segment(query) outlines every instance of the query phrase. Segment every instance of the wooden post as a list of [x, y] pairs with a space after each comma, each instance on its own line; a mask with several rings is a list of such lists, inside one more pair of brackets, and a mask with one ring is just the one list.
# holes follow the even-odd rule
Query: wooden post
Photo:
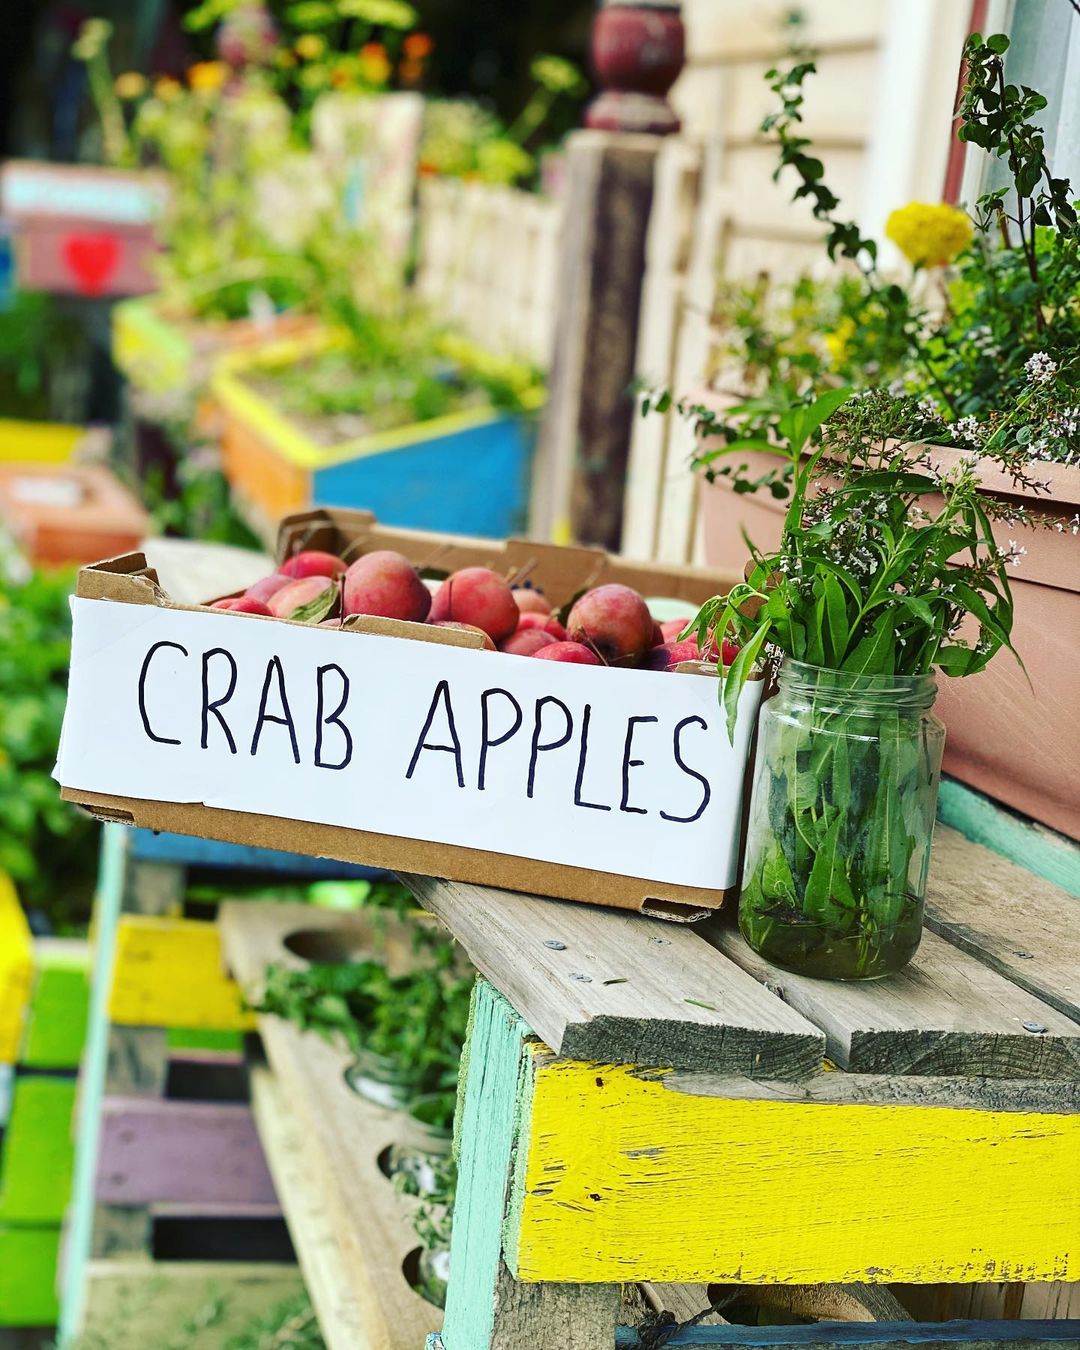
[[550, 392], [538, 446], [530, 526], [534, 534], [561, 542], [577, 541], [618, 551], [621, 545], [623, 505], [634, 405], [632, 394], [647, 233], [653, 194], [654, 163], [664, 135], [679, 130], [679, 121], [665, 99], [683, 64], [686, 44], [677, 0], [603, 0], [592, 30], [592, 61], [603, 91], [586, 112], [587, 130], [568, 139], [564, 228], [561, 245]]

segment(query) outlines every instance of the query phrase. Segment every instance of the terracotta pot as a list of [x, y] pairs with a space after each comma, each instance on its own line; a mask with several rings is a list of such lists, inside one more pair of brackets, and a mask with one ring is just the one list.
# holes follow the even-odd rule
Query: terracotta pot
[[592, 35], [592, 64], [604, 92], [587, 110], [584, 124], [594, 129], [666, 134], [679, 130], [679, 120], [665, 98], [685, 63], [685, 32], [677, 3], [665, 3], [661, 0], [642, 3], [626, 2], [605, 5], [595, 18]]
[[[1063, 528], [1025, 529], [996, 524], [993, 534], [1003, 548], [1013, 539], [1027, 549], [1019, 567], [1009, 573], [1014, 597], [1013, 642], [1026, 666], [1027, 675], [1008, 653], [1000, 653], [982, 674], [961, 679], [939, 678], [938, 712], [947, 726], [944, 772], [1073, 838], [1080, 838], [1080, 796], [1076, 789], [1076, 769], [1080, 756], [1080, 543], [1068, 526], [1080, 509], [1080, 469], [1040, 463], [1030, 466], [1036, 477], [1052, 479], [1052, 496], [1018, 493], [1007, 475], [989, 463], [981, 475], [984, 489], [996, 498], [1024, 504]], [[702, 506], [706, 560], [710, 566], [741, 569], [746, 559], [743, 528], [757, 546], [767, 550], [779, 544], [786, 504], [763, 492], [736, 495], [726, 478], [702, 486]], [[766, 454], [732, 458], [749, 465], [751, 474], [761, 474], [775, 460]], [[934, 453], [944, 468], [960, 459], [959, 451], [939, 446]]]

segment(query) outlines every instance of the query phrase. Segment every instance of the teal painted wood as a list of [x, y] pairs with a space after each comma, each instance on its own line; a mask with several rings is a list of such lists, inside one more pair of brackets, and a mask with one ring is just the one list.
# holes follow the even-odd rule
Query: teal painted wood
[[107, 1005], [112, 979], [116, 932], [123, 892], [128, 836], [124, 826], [112, 824], [103, 827], [94, 920], [95, 944], [86, 1045], [81, 1068], [77, 1110], [76, 1152], [71, 1206], [69, 1211], [60, 1282], [61, 1305], [57, 1339], [60, 1346], [68, 1345], [74, 1339], [81, 1315], [85, 1266], [90, 1257], [94, 1202], [94, 1186], [102, 1100], [106, 1076], [108, 1033]]
[[518, 1090], [524, 1040], [531, 1033], [508, 1002], [486, 981], [478, 979], [474, 990], [469, 1030], [465, 1082], [458, 1113], [458, 1177], [451, 1247], [451, 1275], [441, 1342], [446, 1350], [482, 1350], [490, 1344], [494, 1328], [496, 1287], [502, 1262], [503, 1219], [505, 1214], [518, 1105]]
[[1042, 826], [1025, 820], [1000, 807], [990, 799], [951, 779], [943, 779], [940, 785], [938, 804], [938, 818], [942, 823], [1043, 878], [1080, 897], [1080, 845]]
[[[966, 1345], [983, 1347], [996, 1344], [1051, 1344], [1073, 1350], [1080, 1344], [1080, 1321], [1054, 1320], [982, 1321], [962, 1320], [939, 1323], [849, 1323], [823, 1322], [810, 1325], [774, 1326], [723, 1325], [680, 1329], [662, 1342], [665, 1347], [699, 1350], [714, 1346], [735, 1347], [758, 1350], [775, 1347], [824, 1346], [928, 1346], [944, 1344], [960, 1347]], [[617, 1330], [615, 1344], [618, 1350], [638, 1350], [644, 1344], [637, 1330], [623, 1327]]]

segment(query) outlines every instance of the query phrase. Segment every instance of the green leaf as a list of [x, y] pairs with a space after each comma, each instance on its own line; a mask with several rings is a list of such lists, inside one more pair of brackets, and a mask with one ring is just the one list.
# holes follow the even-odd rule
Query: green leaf
[[854, 674], [875, 675], [890, 672], [894, 664], [895, 642], [895, 626], [891, 610], [886, 609], [878, 616], [870, 630], [859, 642], [851, 654], [845, 659], [841, 669]]
[[331, 586], [326, 588], [311, 601], [295, 609], [288, 617], [293, 621], [315, 624], [329, 616], [338, 603], [339, 595], [337, 586]]
[[827, 645], [825, 663], [836, 665], [843, 659], [849, 636], [849, 627], [844, 593], [840, 583], [831, 572], [825, 572], [822, 578], [825, 604], [825, 634]]
[[1002, 55], [1009, 49], [1010, 43], [1010, 39], [1005, 35], [1000, 33], [992, 35], [986, 39], [985, 46], [996, 55]]
[[738, 716], [738, 704], [740, 695], [751, 673], [771, 628], [771, 623], [766, 621], [743, 646], [723, 677], [723, 701], [727, 716], [727, 729], [730, 743], [734, 743], [734, 732]]
[[855, 917], [855, 898], [844, 867], [844, 858], [839, 846], [839, 834], [843, 818], [842, 811], [826, 831], [815, 857], [807, 882], [803, 903], [807, 914], [828, 927], [839, 926]]

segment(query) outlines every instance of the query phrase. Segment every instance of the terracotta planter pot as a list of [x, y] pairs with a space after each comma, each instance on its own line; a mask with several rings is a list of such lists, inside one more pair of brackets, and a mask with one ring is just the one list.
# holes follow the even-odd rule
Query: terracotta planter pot
[[[1080, 539], [1073, 537], [1068, 524], [1080, 510], [1080, 469], [1042, 463], [1031, 466], [1036, 477], [1052, 479], [1052, 496], [1019, 494], [1008, 477], [989, 463], [982, 475], [984, 489], [995, 497], [1034, 508], [1064, 529], [995, 526], [994, 535], [1003, 548], [1012, 538], [1028, 550], [1019, 567], [1010, 574], [1015, 606], [1013, 641], [1026, 666], [1027, 676], [1008, 653], [1000, 653], [982, 674], [962, 679], [940, 678], [937, 710], [947, 726], [944, 772], [1074, 838], [1080, 838], [1080, 796], [1075, 789], [1076, 766], [1080, 759], [1080, 648]], [[710, 567], [741, 568], [747, 559], [742, 530], [762, 549], [779, 544], [786, 504], [763, 492], [737, 495], [725, 478], [703, 486], [702, 499], [706, 560]], [[770, 467], [771, 455], [740, 456], [756, 476]], [[939, 446], [934, 454], [946, 468], [960, 459], [958, 451]]]

